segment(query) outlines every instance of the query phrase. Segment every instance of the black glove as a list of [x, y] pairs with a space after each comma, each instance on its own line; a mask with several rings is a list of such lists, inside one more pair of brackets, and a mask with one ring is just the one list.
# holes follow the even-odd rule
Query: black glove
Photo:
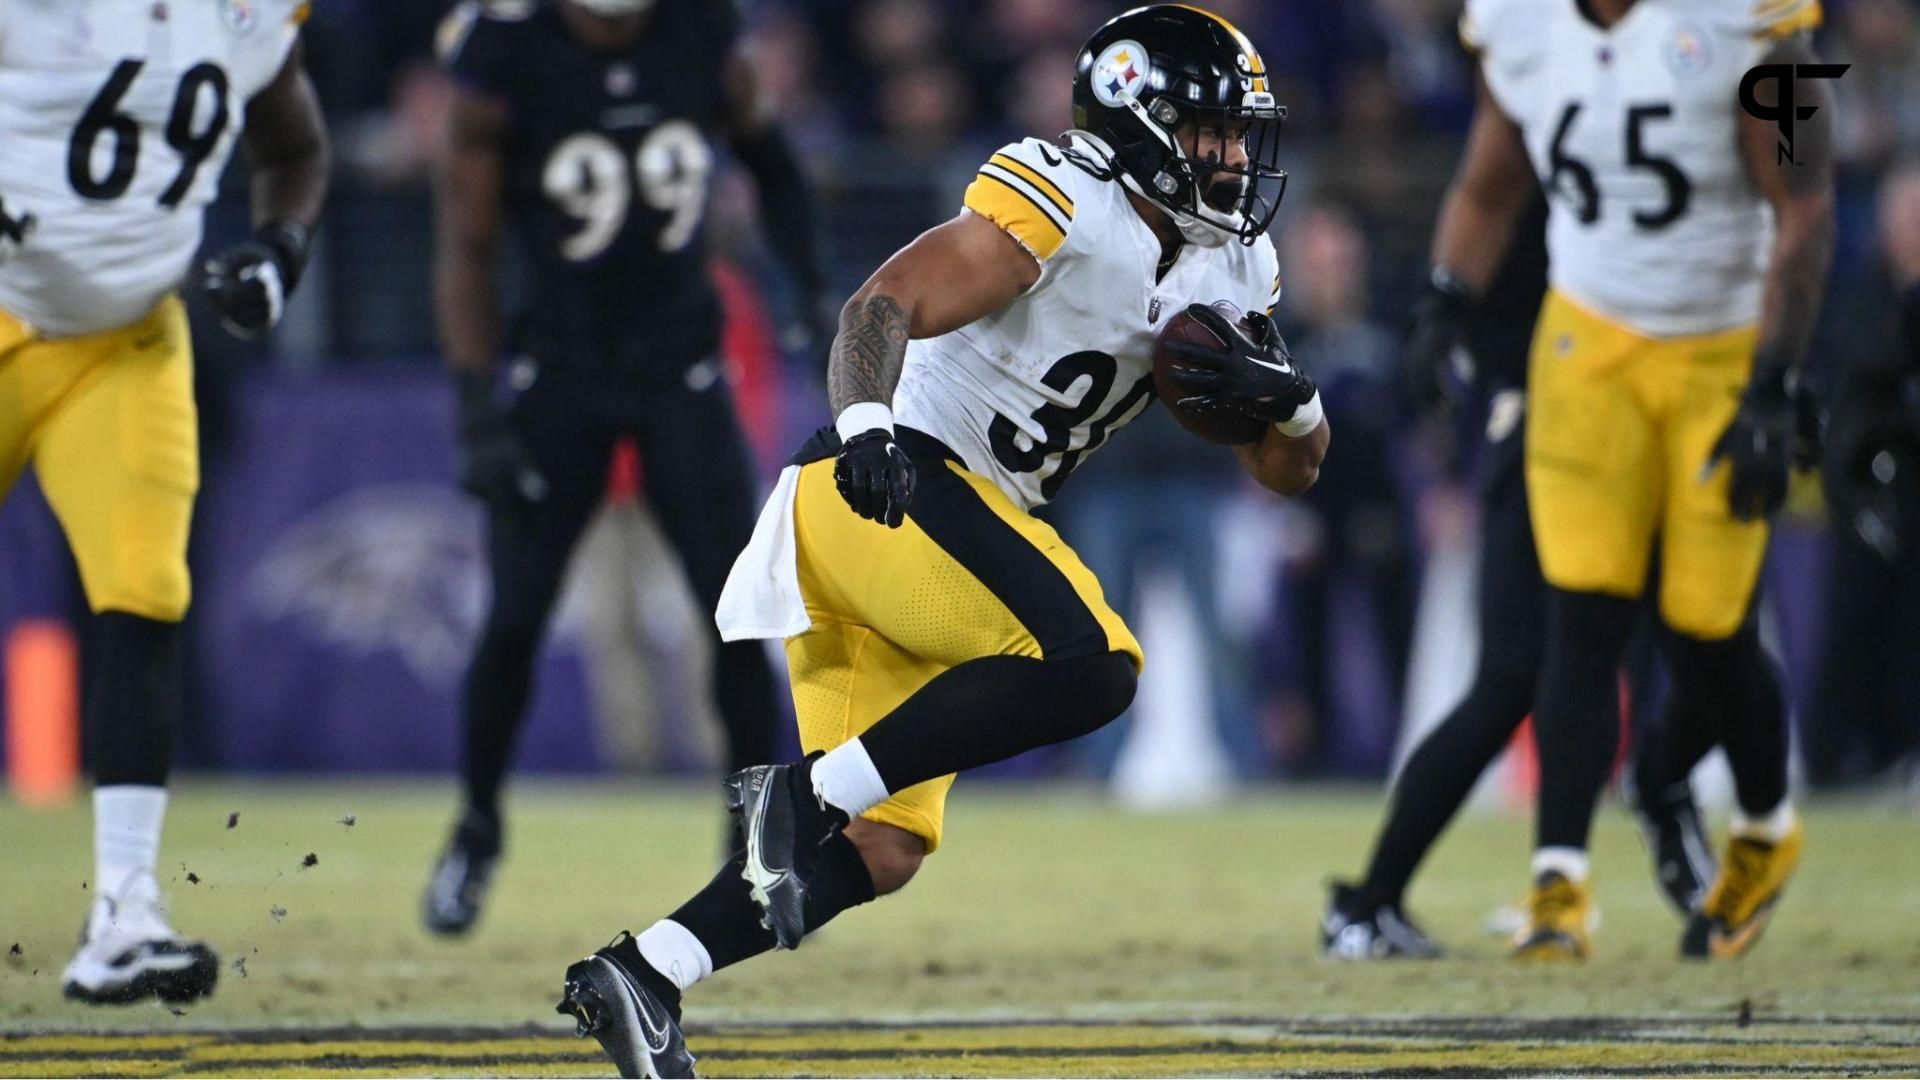
[[1742, 396], [1736, 415], [1714, 445], [1706, 467], [1709, 473], [1724, 463], [1730, 468], [1729, 509], [1737, 520], [1752, 521], [1770, 517], [1786, 502], [1790, 458], [1796, 447], [1798, 426], [1797, 409], [1784, 368], [1756, 365], [1755, 375]]
[[835, 479], [839, 492], [857, 515], [895, 529], [901, 525], [912, 500], [916, 474], [913, 463], [887, 430], [875, 428], [844, 441], [835, 461]]
[[460, 409], [459, 428], [462, 456], [459, 486], [488, 505], [489, 509], [499, 514], [517, 514], [544, 500], [548, 490], [547, 481], [506, 416], [494, 403], [490, 382], [485, 376], [463, 375], [459, 379]]
[[201, 286], [229, 332], [244, 339], [255, 339], [277, 324], [284, 311], [285, 301], [297, 284], [304, 269], [309, 241], [307, 231], [297, 224], [284, 222], [260, 227], [251, 240], [232, 246], [206, 260], [202, 267]]
[[1195, 302], [1186, 312], [1224, 343], [1219, 349], [1186, 341], [1175, 341], [1167, 347], [1178, 361], [1168, 375], [1185, 395], [1176, 402], [1181, 408], [1201, 410], [1227, 409], [1271, 423], [1285, 423], [1318, 392], [1313, 380], [1295, 366], [1285, 344], [1267, 316], [1255, 312], [1244, 317], [1249, 329], [1245, 333], [1216, 308]]
[[1405, 375], [1408, 392], [1416, 408], [1424, 413], [1448, 415], [1461, 405], [1464, 387], [1472, 382], [1476, 371], [1473, 359], [1465, 344], [1468, 321], [1476, 300], [1463, 281], [1443, 267], [1436, 267], [1424, 282], [1413, 305], [1406, 347]]

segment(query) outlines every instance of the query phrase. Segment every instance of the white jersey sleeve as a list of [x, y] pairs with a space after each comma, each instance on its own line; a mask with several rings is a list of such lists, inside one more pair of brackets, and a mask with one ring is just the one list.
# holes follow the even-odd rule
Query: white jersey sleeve
[[244, 124], [248, 101], [274, 79], [286, 62], [308, 8], [295, 0], [19, 0], [0, 7], [0, 203], [9, 221], [25, 223], [0, 238], [0, 307], [49, 338], [82, 335], [131, 324], [178, 286], [201, 239], [203, 209], [216, 196], [222, 172]]
[[983, 164], [962, 198], [964, 207], [1003, 228], [1043, 265], [1060, 255], [1071, 236], [1088, 232], [1086, 225], [1075, 228], [1077, 201], [1074, 196], [1087, 175], [1067, 160], [1062, 150], [1038, 139], [1031, 138], [1002, 147]]

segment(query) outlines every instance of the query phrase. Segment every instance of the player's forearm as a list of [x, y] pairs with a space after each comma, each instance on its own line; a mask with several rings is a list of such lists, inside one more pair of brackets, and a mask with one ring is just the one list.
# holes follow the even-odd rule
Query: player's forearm
[[435, 310], [438, 333], [447, 366], [457, 376], [486, 377], [492, 370], [499, 350], [500, 334], [498, 286], [493, 274], [494, 260], [484, 252], [442, 252], [437, 261], [434, 285]]
[[243, 144], [250, 168], [251, 217], [256, 227], [290, 222], [310, 232], [318, 225], [327, 192], [330, 163], [330, 147], [316, 91], [304, 70], [302, 49], [297, 45], [274, 80], [248, 103]]
[[1330, 443], [1330, 426], [1323, 420], [1312, 432], [1298, 438], [1286, 436], [1277, 428], [1270, 428], [1261, 442], [1233, 448], [1250, 477], [1267, 489], [1288, 497], [1301, 495], [1315, 483]]
[[311, 232], [318, 225], [327, 194], [330, 152], [324, 131], [315, 123], [304, 131], [290, 133], [274, 142], [271, 154], [253, 154], [251, 163], [250, 192], [251, 216], [256, 227], [290, 221]]
[[1528, 190], [1524, 187], [1498, 188], [1465, 176], [1447, 191], [1431, 248], [1431, 265], [1448, 269], [1476, 295], [1484, 292], [1494, 277], [1527, 201]]
[[778, 127], [769, 124], [751, 136], [736, 140], [734, 150], [755, 181], [761, 227], [772, 250], [803, 294], [810, 299], [818, 295], [825, 284], [818, 257], [815, 221], [811, 191], [792, 148]]
[[831, 408], [837, 417], [849, 406], [862, 402], [877, 402], [889, 406], [903, 366], [912, 320], [910, 308], [881, 283], [869, 282], [843, 308], [838, 332], [829, 356], [828, 389]]
[[1833, 202], [1829, 190], [1800, 194], [1778, 216], [1776, 233], [1765, 283], [1756, 360], [1756, 376], [1779, 376], [1802, 363], [1814, 331], [1833, 252], [1834, 240]]

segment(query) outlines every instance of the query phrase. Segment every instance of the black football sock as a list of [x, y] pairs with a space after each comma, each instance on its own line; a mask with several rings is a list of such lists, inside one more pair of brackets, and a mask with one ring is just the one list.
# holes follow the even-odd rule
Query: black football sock
[[1359, 893], [1369, 912], [1383, 905], [1399, 906], [1414, 872], [1466, 799], [1483, 772], [1502, 751], [1531, 708], [1536, 680], [1535, 670], [1482, 663], [1465, 698], [1414, 750], [1394, 785], [1389, 811]]
[[1586, 850], [1594, 811], [1611, 769], [1620, 731], [1617, 667], [1635, 620], [1635, 600], [1592, 593], [1577, 593], [1553, 588], [1548, 600], [1548, 650], [1535, 715], [1539, 765], [1536, 847]]
[[1788, 729], [1785, 699], [1775, 666], [1762, 647], [1755, 622], [1751, 618], [1732, 637], [1712, 642], [1675, 634], [1675, 667], [1698, 686], [1697, 698], [1715, 703], [1714, 718], [1719, 744], [1725, 749], [1734, 778], [1740, 807], [1750, 818], [1764, 817], [1778, 807], [1787, 794]]
[[181, 624], [158, 621], [120, 611], [105, 611], [94, 617], [87, 666], [84, 726], [89, 762], [97, 786], [131, 785], [165, 787], [169, 774], [173, 740], [183, 706]]
[[[1692, 685], [1698, 681], [1677, 675], [1656, 726], [1642, 735], [1634, 746], [1631, 764], [1635, 799], [1645, 812], [1654, 814], [1692, 802], [1690, 775], [1699, 762], [1716, 745], [1718, 724], [1712, 702], [1700, 700]], [[1667, 653], [1674, 668], [1684, 663], [1669, 646]]]
[[937, 676], [858, 737], [887, 791], [896, 792], [924, 781], [1011, 758], [1020, 753], [1088, 734], [1120, 715], [1132, 701], [1137, 676], [1129, 656], [1110, 652], [1059, 660], [1045, 660], [1013, 656], [992, 656], [961, 663]]
[[[774, 933], [761, 923], [762, 913], [751, 897], [750, 886], [743, 880], [744, 852], [736, 852], [707, 885], [667, 918], [691, 932], [705, 950], [714, 972], [775, 948]], [[856, 845], [843, 833], [835, 831], [820, 846], [804, 904], [805, 922], [808, 933], [821, 928], [843, 911], [875, 899], [873, 882]], [[647, 970], [668, 987], [677, 1005], [679, 993], [676, 983], [649, 965]]]
[[531, 691], [532, 671], [540, 635], [538, 628], [498, 625], [490, 621], [476, 650], [466, 678], [463, 703], [464, 729], [463, 783], [468, 810], [494, 822], [500, 821], [499, 797]]
[[728, 773], [778, 760], [775, 735], [776, 718], [779, 714], [774, 677], [766, 654], [760, 641], [723, 642], [714, 634], [715, 656], [712, 675], [712, 685], [716, 707], [725, 730]]

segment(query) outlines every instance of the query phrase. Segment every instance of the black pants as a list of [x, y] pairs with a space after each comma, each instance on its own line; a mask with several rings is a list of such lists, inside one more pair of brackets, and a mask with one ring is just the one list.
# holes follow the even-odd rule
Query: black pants
[[[529, 695], [533, 661], [574, 548], [604, 494], [615, 440], [629, 436], [639, 444], [645, 494], [683, 565], [703, 612], [713, 612], [733, 561], [749, 540], [757, 509], [749, 456], [726, 383], [718, 375], [717, 362], [702, 362], [675, 376], [639, 381], [618, 371], [584, 375], [559, 363], [534, 374], [512, 409], [511, 420], [548, 482], [548, 495], [537, 507], [490, 514], [487, 548], [493, 599], [467, 678], [464, 708], [468, 799], [472, 808], [497, 817], [498, 794]], [[730, 770], [773, 760], [776, 707], [774, 676], [760, 642], [721, 643], [711, 617], [700, 624], [715, 646], [712, 692], [726, 730]]]

